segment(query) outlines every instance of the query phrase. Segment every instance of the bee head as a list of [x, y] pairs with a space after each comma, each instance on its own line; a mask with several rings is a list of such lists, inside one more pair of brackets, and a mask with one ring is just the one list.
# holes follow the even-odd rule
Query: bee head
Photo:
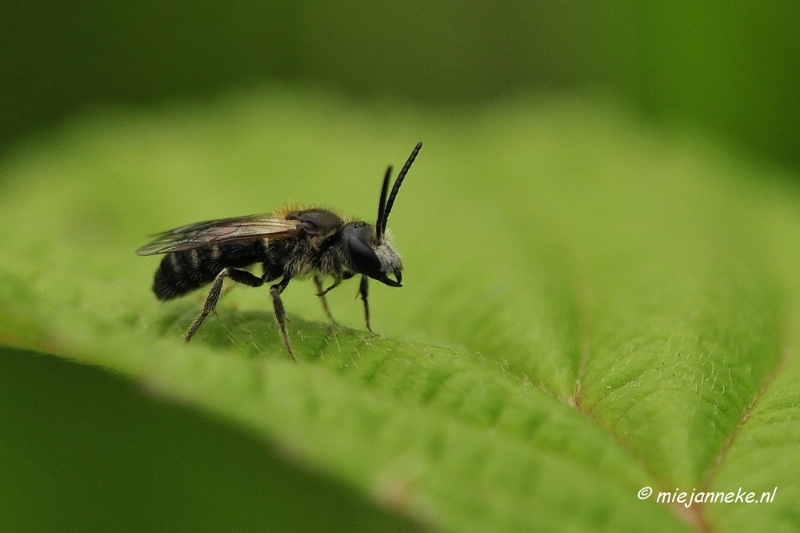
[[[379, 202], [378, 217], [374, 226], [362, 221], [347, 224], [343, 230], [343, 238], [346, 244], [354, 271], [377, 280], [389, 286], [400, 287], [402, 279], [402, 263], [399, 255], [392, 245], [386, 233], [387, 221], [398, 193], [407, 173], [414, 161], [422, 146], [420, 141], [415, 147], [397, 177], [391, 191], [388, 195], [392, 166], [388, 167], [383, 182]], [[394, 280], [388, 277], [389, 273], [394, 276]]]
[[[350, 257], [351, 268], [357, 273], [370, 277], [392, 287], [401, 287], [402, 275], [402, 262], [398, 254], [385, 234], [379, 239], [376, 232], [376, 227], [363, 221], [348, 223], [343, 229], [342, 237]], [[388, 275], [392, 276], [396, 279], [391, 279]]]

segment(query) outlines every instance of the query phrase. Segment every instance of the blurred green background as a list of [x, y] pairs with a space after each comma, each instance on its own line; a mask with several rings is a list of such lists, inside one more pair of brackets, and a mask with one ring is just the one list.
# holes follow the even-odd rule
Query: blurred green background
[[122, 378], [101, 369], [37, 354], [0, 347], [0, 516], [0, 532], [57, 531], [61, 532], [223, 531], [335, 532], [340, 531], [415, 531], [412, 524], [377, 508], [349, 486], [287, 463], [286, 458], [255, 435], [186, 407], [169, 403]]
[[390, 95], [436, 105], [469, 106], [507, 94], [525, 91], [602, 90], [631, 103], [653, 119], [683, 120], [696, 124], [752, 155], [797, 168], [800, 164], [800, 8], [797, 1], [694, 2], [574, 1], [476, 1], [268, 2], [245, 0], [222, 2], [108, 2], [89, 0], [66, 3], [50, 1], [24, 2], [11, 0], [0, 3], [0, 150], [99, 103], [140, 105], [214, 93], [229, 87], [255, 84], [268, 80], [333, 88], [357, 97]]

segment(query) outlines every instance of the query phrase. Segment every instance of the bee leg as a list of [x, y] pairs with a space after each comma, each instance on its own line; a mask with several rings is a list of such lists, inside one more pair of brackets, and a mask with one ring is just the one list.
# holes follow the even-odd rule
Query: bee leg
[[317, 296], [322, 297], [323, 297], [329, 292], [339, 286], [341, 282], [341, 280], [337, 280], [330, 286], [326, 289], [322, 291], [322, 286], [320, 281], [318, 284], [318, 289]]
[[[271, 286], [270, 291], [273, 301], [275, 313], [281, 332], [285, 347], [293, 360], [297, 361], [290, 342], [285, 324], [286, 320], [285, 312], [280, 295], [288, 285], [291, 277], [285, 274], [283, 279], [277, 284]], [[271, 273], [265, 273], [262, 277], [258, 277], [247, 271], [241, 270], [230, 269], [229, 276], [235, 281], [253, 287], [260, 287], [266, 282], [276, 278]]]
[[192, 324], [185, 336], [185, 342], [189, 342], [200, 327], [207, 316], [214, 311], [220, 297], [222, 291], [224, 278], [229, 277], [236, 282], [253, 287], [258, 287], [264, 284], [266, 280], [258, 277], [246, 271], [225, 267], [217, 276], [214, 281], [201, 313]]
[[371, 328], [370, 323], [370, 314], [368, 300], [368, 280], [367, 276], [362, 276], [359, 287], [359, 294], [363, 302], [364, 306], [365, 320], [367, 329], [370, 333], [374, 333]]
[[329, 319], [334, 325], [338, 325], [338, 322], [333, 317], [328, 305], [326, 297], [327, 292], [328, 292], [339, 284], [335, 284], [324, 291], [322, 287], [322, 282], [319, 276], [314, 276], [314, 281], [316, 289], [316, 295], [320, 297], [322, 306], [324, 311], [326, 315]]
[[288, 285], [291, 278], [289, 275], [284, 275], [283, 279], [277, 284], [270, 286], [270, 292], [273, 302], [274, 310], [285, 346], [289, 354], [296, 363], [297, 361], [291, 345], [285, 323], [286, 319], [284, 307], [280, 295]]
[[205, 319], [215, 308], [220, 296], [224, 278], [230, 274], [231, 268], [224, 268], [215, 278], [209, 293], [204, 304], [201, 314], [194, 320], [186, 334], [184, 340], [188, 343], [200, 327]]

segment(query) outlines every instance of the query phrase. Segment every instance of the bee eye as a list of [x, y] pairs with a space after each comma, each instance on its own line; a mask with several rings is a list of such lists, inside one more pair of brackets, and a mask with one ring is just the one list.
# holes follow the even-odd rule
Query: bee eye
[[381, 262], [373, 250], [361, 237], [353, 236], [347, 240], [348, 246], [355, 268], [360, 274], [364, 274], [375, 279], [380, 279], [384, 276], [381, 270]]

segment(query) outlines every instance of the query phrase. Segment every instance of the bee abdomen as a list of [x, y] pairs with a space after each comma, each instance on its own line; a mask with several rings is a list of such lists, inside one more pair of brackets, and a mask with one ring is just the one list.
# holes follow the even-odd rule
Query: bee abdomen
[[261, 260], [264, 248], [260, 241], [230, 243], [183, 251], [167, 253], [163, 258], [154, 278], [153, 290], [158, 299], [167, 300], [180, 296], [199, 288], [213, 281], [218, 274], [226, 267], [241, 268]]

